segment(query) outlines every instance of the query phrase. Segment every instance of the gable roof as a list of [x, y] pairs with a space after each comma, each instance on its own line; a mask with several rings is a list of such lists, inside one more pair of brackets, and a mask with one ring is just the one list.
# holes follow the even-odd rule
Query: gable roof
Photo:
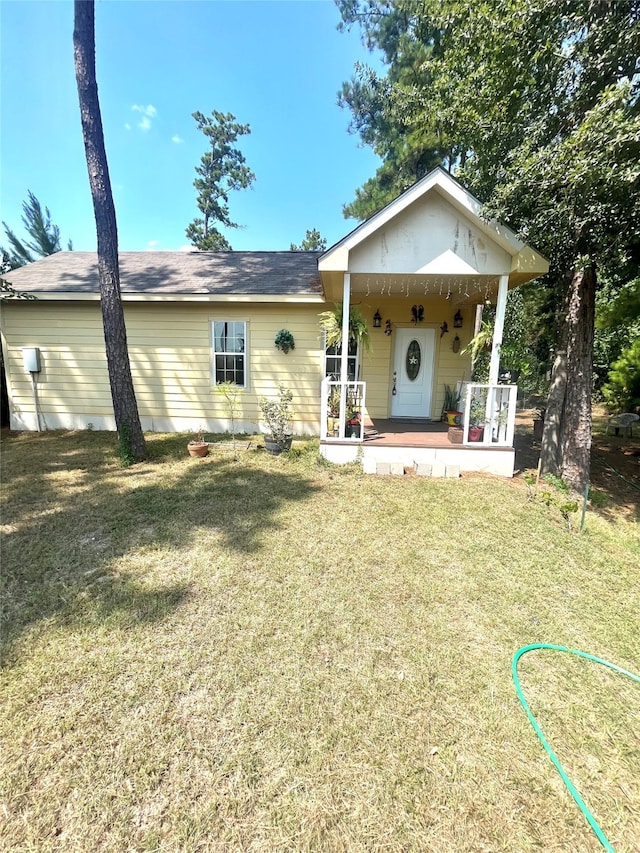
[[500, 223], [482, 218], [482, 203], [469, 192], [454, 178], [440, 167], [437, 167], [327, 250], [318, 260], [318, 267], [321, 273], [325, 271], [348, 270], [349, 254], [358, 246], [418, 201], [430, 193], [435, 192], [466, 218], [473, 221], [474, 225], [503, 250], [512, 257], [512, 271], [525, 273], [525, 280], [534, 278], [548, 271], [548, 261], [534, 249], [521, 241], [511, 229]]
[[[123, 296], [139, 294], [170, 296], [176, 295], [280, 297], [322, 297], [322, 289], [317, 268], [318, 252], [123, 252], [119, 254], [120, 283]], [[99, 294], [97, 253], [61, 251], [7, 273], [4, 277], [16, 290], [47, 295]]]

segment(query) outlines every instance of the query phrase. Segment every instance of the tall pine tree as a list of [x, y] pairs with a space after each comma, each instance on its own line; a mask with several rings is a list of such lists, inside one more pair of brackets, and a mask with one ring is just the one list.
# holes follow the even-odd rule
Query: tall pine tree
[[249, 187], [255, 179], [255, 175], [249, 168], [241, 151], [234, 144], [239, 136], [251, 133], [249, 125], [237, 123], [233, 114], [213, 111], [210, 118], [198, 111], [192, 114], [199, 129], [205, 134], [210, 146], [195, 169], [197, 176], [193, 184], [198, 192], [197, 205], [202, 215], [192, 221], [186, 230], [186, 236], [197, 249], [212, 251], [229, 251], [232, 247], [224, 236], [214, 225], [219, 224], [228, 228], [240, 227], [230, 219], [228, 200], [230, 192]]
[[96, 223], [98, 264], [100, 295], [107, 362], [115, 418], [123, 461], [142, 461], [146, 455], [145, 442], [140, 422], [130, 366], [125, 323], [120, 287], [116, 214], [110, 182], [99, 103], [95, 64], [95, 33], [94, 0], [75, 0], [73, 33], [75, 69], [87, 166]]

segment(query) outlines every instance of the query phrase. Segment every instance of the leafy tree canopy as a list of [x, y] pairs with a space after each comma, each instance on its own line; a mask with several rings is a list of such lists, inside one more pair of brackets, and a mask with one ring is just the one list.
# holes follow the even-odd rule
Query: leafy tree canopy
[[250, 134], [250, 125], [237, 123], [233, 114], [213, 111], [210, 118], [199, 112], [192, 113], [198, 127], [208, 140], [210, 148], [202, 157], [200, 163], [195, 169], [197, 176], [193, 183], [198, 193], [197, 206], [203, 216], [192, 220], [186, 231], [186, 236], [197, 249], [212, 251], [231, 250], [231, 245], [215, 226], [214, 222], [229, 228], [238, 228], [238, 224], [231, 220], [228, 204], [229, 192], [249, 187], [255, 181], [255, 175], [246, 164], [244, 155], [234, 144], [239, 136]]
[[360, 65], [353, 80], [343, 88], [342, 99], [352, 110], [354, 130], [383, 157], [383, 166], [346, 211], [367, 216], [422, 175], [420, 156], [438, 158], [486, 204], [487, 213], [507, 222], [551, 259], [550, 277], [535, 286], [546, 293], [542, 301], [548, 320], [557, 318], [560, 334], [555, 341], [566, 349], [567, 382], [556, 445], [560, 471], [580, 490], [588, 478], [594, 304], [598, 274], [611, 275], [613, 268], [629, 268], [635, 278], [640, 260], [640, 7], [637, 0], [565, 0], [500, 0], [492, 4], [462, 0], [339, 0], [343, 26], [360, 25], [366, 45], [381, 52], [389, 70], [383, 77]]
[[[9, 248], [1, 248], [3, 267], [7, 265], [9, 269], [14, 269], [43, 257], [53, 254], [61, 250], [59, 227], [52, 223], [50, 211], [47, 207], [43, 208], [36, 196], [29, 189], [27, 201], [23, 202], [22, 223], [28, 238], [20, 239], [13, 230], [3, 221], [3, 225]], [[67, 248], [72, 251], [72, 244], [70, 240]]]
[[325, 251], [327, 243], [326, 238], [322, 237], [320, 233], [317, 229], [313, 228], [314, 229], [307, 229], [305, 237], [299, 246], [293, 243], [290, 244], [290, 251]]

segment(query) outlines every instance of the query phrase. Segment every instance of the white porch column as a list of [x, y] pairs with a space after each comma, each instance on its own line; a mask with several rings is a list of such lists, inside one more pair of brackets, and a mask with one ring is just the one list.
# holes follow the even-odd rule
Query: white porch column
[[345, 271], [343, 285], [343, 306], [342, 329], [342, 345], [341, 370], [340, 379], [341, 383], [340, 406], [339, 436], [341, 439], [345, 438], [346, 418], [346, 409], [348, 370], [349, 330], [350, 300], [350, 273]]
[[500, 350], [503, 338], [504, 322], [508, 288], [508, 275], [501, 275], [500, 277], [497, 297], [495, 322], [491, 355], [489, 377], [489, 384], [494, 385], [498, 384], [500, 356]]

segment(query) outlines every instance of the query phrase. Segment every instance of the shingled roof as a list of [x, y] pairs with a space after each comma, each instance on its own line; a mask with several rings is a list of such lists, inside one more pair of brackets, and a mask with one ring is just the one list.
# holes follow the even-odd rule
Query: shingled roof
[[[123, 252], [119, 254], [121, 291], [125, 294], [184, 294], [312, 296], [323, 294], [317, 267], [318, 252], [194, 252]], [[7, 273], [4, 277], [19, 291], [43, 293], [99, 293], [97, 254], [88, 252], [62, 251]]]

